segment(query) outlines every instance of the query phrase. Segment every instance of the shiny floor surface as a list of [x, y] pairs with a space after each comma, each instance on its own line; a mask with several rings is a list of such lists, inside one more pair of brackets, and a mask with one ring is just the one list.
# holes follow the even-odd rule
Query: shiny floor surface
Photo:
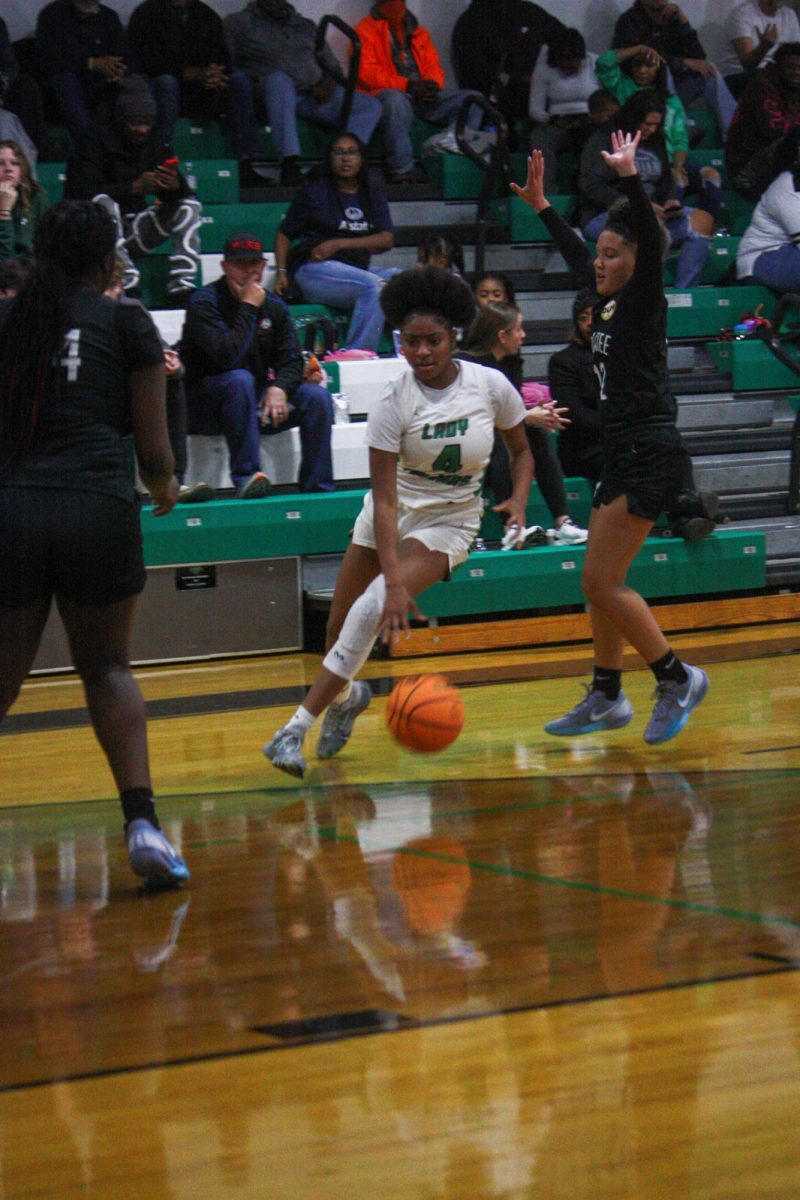
[[49, 679], [28, 684], [0, 739], [0, 1197], [251, 1197], [544, 1198], [548, 1200], [791, 1197], [800, 1193], [796, 1130], [800, 1113], [800, 656], [715, 664], [709, 698], [677, 741], [653, 750], [640, 740], [653, 682], [642, 672], [625, 680], [638, 715], [626, 730], [568, 741], [546, 737], [540, 725], [578, 699], [575, 680], [526, 680], [525, 654], [512, 653], [447, 660], [447, 673], [462, 686], [468, 719], [459, 741], [441, 755], [411, 755], [390, 741], [383, 718], [391, 674], [442, 665], [369, 663], [376, 696], [339, 759], [311, 763], [303, 784], [278, 774], [260, 757], [259, 746], [295, 706], [318, 660], [306, 656], [143, 672], [162, 825], [189, 861], [193, 877], [184, 891], [142, 895], [126, 865], [117, 808], [74, 681]]

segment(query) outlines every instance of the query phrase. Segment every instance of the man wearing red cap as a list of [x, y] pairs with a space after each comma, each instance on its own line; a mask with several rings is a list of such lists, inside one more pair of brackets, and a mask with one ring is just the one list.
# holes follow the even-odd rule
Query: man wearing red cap
[[277, 433], [299, 425], [301, 443], [300, 492], [332, 491], [334, 487], [331, 448], [333, 409], [330, 393], [317, 384], [303, 382], [303, 361], [286, 304], [265, 291], [261, 283], [264, 267], [263, 243], [258, 235], [245, 232], [229, 237], [224, 247], [221, 279], [196, 291], [188, 308], [181, 348], [185, 369], [190, 432], [200, 434], [224, 433], [229, 451], [231, 476], [241, 499], [257, 499], [267, 494], [270, 482], [260, 469], [260, 432]]

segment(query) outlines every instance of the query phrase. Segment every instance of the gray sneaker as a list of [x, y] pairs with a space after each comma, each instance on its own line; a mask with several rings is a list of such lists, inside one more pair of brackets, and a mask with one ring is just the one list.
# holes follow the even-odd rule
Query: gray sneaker
[[317, 756], [322, 759], [327, 759], [336, 755], [346, 744], [352, 732], [356, 718], [364, 711], [371, 701], [372, 693], [368, 683], [364, 681], [353, 682], [351, 693], [347, 703], [338, 707], [334, 705], [329, 706], [324, 719], [317, 747]]
[[162, 832], [154, 827], [147, 819], [139, 818], [131, 821], [127, 826], [125, 833], [130, 865], [133, 871], [144, 880], [146, 885], [153, 887], [164, 887], [179, 886], [191, 876], [184, 860], [172, 847]]
[[644, 733], [644, 741], [650, 745], [660, 744], [674, 738], [684, 727], [692, 711], [704, 699], [709, 687], [709, 681], [705, 672], [701, 669], [684, 664], [688, 677], [684, 684], [679, 684], [673, 681], [666, 681], [658, 684], [655, 690], [654, 697], [656, 702], [649, 722]]
[[263, 753], [276, 768], [288, 774], [303, 779], [306, 770], [307, 764], [301, 753], [302, 747], [302, 736], [284, 727], [279, 729], [270, 741], [263, 748]]
[[544, 730], [554, 736], [573, 736], [626, 727], [634, 715], [634, 710], [622, 691], [614, 701], [598, 690], [593, 690], [589, 684], [582, 684], [586, 693], [585, 697], [567, 714], [546, 724]]
[[271, 483], [268, 477], [262, 472], [256, 472], [241, 487], [238, 494], [239, 498], [244, 500], [259, 499], [264, 497], [271, 491]]

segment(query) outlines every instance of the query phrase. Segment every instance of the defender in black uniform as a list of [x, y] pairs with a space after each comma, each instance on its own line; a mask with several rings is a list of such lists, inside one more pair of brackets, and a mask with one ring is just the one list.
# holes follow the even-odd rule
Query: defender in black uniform
[[[581, 583], [591, 611], [595, 664], [594, 677], [584, 699], [568, 714], [544, 726], [553, 735], [568, 736], [627, 726], [634, 712], [621, 687], [624, 640], [631, 643], [651, 667], [657, 680], [655, 707], [643, 738], [652, 745], [674, 738], [709, 688], [704, 671], [684, 664], [672, 652], [645, 600], [625, 584], [628, 570], [661, 511], [672, 508], [690, 476], [691, 462], [675, 425], [676, 406], [667, 382], [666, 307], [662, 269], [662, 231], [638, 176], [635, 156], [640, 136], [616, 133], [604, 159], [619, 175], [628, 203], [611, 209], [606, 227], [598, 239], [592, 281], [599, 300], [593, 307], [591, 340], [606, 463], [595, 496]], [[570, 265], [587, 272], [592, 263], [586, 246], [550, 206], [544, 194], [544, 168], [541, 152], [533, 151], [524, 188], [512, 183], [512, 189], [538, 213]]]
[[138, 304], [121, 305], [102, 295], [114, 268], [116, 234], [112, 218], [93, 202], [66, 201], [47, 211], [36, 230], [34, 270], [15, 299], [0, 304], [0, 720], [7, 714], [32, 666], [54, 595], [70, 641], [74, 664], [81, 677], [93, 726], [120, 791], [129, 857], [134, 872], [153, 884], [177, 884], [188, 878], [188, 868], [160, 831], [153, 804], [143, 700], [129, 668], [129, 642], [135, 599], [145, 583], [138, 505], [131, 481], [125, 438], [131, 427], [141, 476], [153, 499], [157, 516], [170, 511], [179, 495], [165, 416], [165, 370], [160, 340], [150, 317]]

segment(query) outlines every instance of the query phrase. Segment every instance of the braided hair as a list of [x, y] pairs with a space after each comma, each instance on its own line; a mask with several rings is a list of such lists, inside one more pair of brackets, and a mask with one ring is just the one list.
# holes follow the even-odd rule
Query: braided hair
[[117, 229], [110, 214], [92, 201], [62, 201], [45, 212], [37, 226], [34, 241], [34, 267], [17, 295], [0, 312], [0, 471], [8, 471], [28, 452], [34, 440], [39, 417], [56, 374], [54, 369], [65, 331], [66, 301], [75, 285], [105, 274], [112, 265]]

